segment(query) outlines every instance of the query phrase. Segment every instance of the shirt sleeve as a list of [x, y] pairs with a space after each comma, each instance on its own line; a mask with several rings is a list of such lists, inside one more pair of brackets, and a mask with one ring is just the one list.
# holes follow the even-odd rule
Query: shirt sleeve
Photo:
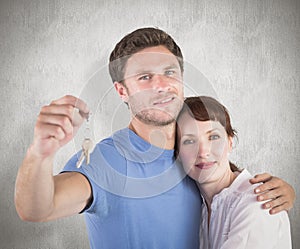
[[291, 244], [290, 225], [288, 216], [286, 211], [284, 211], [274, 215], [269, 215], [269, 210], [265, 210], [261, 208], [262, 203], [256, 201], [256, 196], [251, 193], [247, 193], [242, 196], [239, 204], [231, 209], [231, 213], [232, 217], [231, 218], [229, 233], [228, 234], [228, 238], [221, 247], [221, 249], [231, 249], [233, 248], [250, 249], [256, 248], [261, 249], [280, 249], [284, 248], [287, 249], [292, 248]]
[[95, 191], [95, 189], [96, 187], [94, 182], [89, 175], [85, 170], [86, 165], [83, 167], [77, 168], [76, 165], [77, 162], [79, 157], [80, 157], [81, 152], [78, 152], [78, 153], [72, 156], [71, 158], [64, 167], [63, 170], [59, 173], [72, 172], [76, 172], [81, 174], [84, 176], [85, 176], [89, 183], [91, 188], [91, 195], [92, 195], [89, 202], [86, 206], [80, 213], [91, 212], [93, 212], [93, 208], [97, 199], [97, 194]]

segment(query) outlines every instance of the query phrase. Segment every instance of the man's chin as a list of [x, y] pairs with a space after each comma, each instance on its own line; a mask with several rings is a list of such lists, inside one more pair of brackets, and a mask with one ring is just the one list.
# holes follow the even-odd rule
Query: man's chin
[[169, 115], [163, 115], [166, 117], [160, 116], [154, 116], [140, 115], [136, 115], [137, 119], [138, 119], [142, 122], [149, 125], [156, 126], [166, 126], [175, 123], [175, 119]]

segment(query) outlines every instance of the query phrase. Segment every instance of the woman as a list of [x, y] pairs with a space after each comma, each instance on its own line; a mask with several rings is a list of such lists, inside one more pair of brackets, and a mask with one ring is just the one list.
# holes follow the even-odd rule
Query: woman
[[200, 223], [200, 249], [212, 249], [253, 248], [266, 249], [271, 248], [286, 249], [291, 248], [291, 243], [290, 226], [287, 212], [281, 212], [275, 215], [270, 215], [267, 210], [263, 210], [253, 194], [253, 190], [256, 186], [249, 183], [249, 179], [252, 177], [246, 169], [240, 170], [233, 164], [229, 161], [228, 156], [232, 149], [232, 141], [235, 136], [235, 131], [231, 126], [229, 114], [225, 107], [213, 98], [204, 96], [200, 97], [190, 97], [185, 100], [185, 105], [178, 118], [177, 145], [177, 152], [185, 170], [189, 176], [196, 180], [203, 199], [202, 214], [202, 220]]

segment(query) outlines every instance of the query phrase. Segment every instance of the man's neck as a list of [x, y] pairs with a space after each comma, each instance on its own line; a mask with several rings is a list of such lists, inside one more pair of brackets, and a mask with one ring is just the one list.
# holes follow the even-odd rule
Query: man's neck
[[176, 123], [174, 122], [168, 125], [162, 126], [156, 126], [148, 124], [146, 124], [135, 118], [133, 119], [132, 119], [129, 125], [129, 128], [146, 141], [155, 146], [161, 148], [171, 150], [169, 149], [174, 149], [175, 141], [175, 133]]

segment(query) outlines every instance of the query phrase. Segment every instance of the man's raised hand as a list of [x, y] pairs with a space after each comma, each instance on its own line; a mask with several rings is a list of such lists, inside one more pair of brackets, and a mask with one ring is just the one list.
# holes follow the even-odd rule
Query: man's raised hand
[[34, 138], [33, 142], [31, 146], [31, 151], [33, 151], [36, 156], [44, 158], [53, 156], [57, 151], [60, 148], [69, 142], [75, 135], [86, 117], [88, 116], [89, 110], [86, 104], [81, 100], [71, 95], [67, 95], [63, 97], [53, 101], [48, 105], [42, 107], [37, 119], [34, 131]]

